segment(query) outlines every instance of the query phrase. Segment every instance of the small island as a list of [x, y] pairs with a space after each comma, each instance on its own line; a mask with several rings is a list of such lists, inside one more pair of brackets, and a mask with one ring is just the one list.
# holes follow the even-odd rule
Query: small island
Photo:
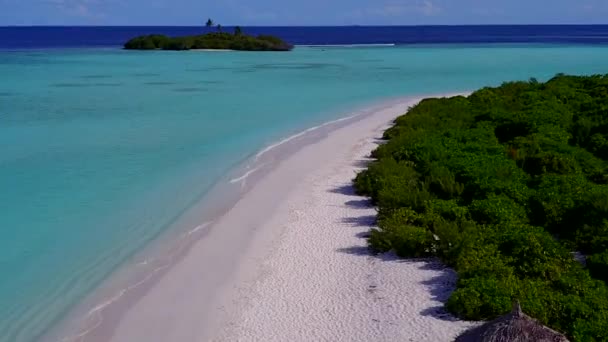
[[294, 46], [277, 37], [266, 35], [251, 36], [244, 33], [240, 27], [235, 27], [234, 33], [223, 32], [221, 26], [217, 24], [217, 31], [199, 35], [176, 37], [170, 37], [163, 35], [156, 34], [139, 36], [132, 39], [124, 44], [124, 49], [135, 50], [193, 50], [198, 49], [203, 50], [226, 50], [249, 51], [290, 51]]

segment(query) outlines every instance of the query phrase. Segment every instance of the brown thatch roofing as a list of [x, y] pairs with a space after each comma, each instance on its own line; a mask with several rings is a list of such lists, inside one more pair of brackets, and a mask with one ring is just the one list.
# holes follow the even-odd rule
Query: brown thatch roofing
[[555, 331], [542, 325], [537, 321], [526, 315], [522, 311], [518, 302], [516, 302], [512, 312], [495, 320], [469, 330], [460, 335], [454, 342], [568, 342], [566, 337]]

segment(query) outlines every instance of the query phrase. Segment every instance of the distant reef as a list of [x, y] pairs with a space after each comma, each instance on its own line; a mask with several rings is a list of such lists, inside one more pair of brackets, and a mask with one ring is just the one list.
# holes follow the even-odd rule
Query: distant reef
[[163, 35], [147, 35], [135, 37], [124, 44], [124, 48], [130, 50], [185, 50], [200, 49], [223, 50], [254, 51], [290, 51], [294, 46], [277, 37], [265, 35], [252, 36], [242, 33], [238, 29], [235, 33], [219, 32], [214, 32], [200, 35], [177, 37], [170, 37]]

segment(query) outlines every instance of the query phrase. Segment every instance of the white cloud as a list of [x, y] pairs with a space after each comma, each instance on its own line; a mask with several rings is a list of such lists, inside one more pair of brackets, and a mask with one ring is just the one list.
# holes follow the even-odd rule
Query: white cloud
[[100, 6], [106, 3], [101, 0], [44, 0], [44, 2], [51, 5], [69, 15], [83, 18], [94, 19], [100, 19], [106, 16], [105, 15], [102, 10]]
[[352, 19], [360, 19], [370, 17], [382, 18], [397, 17], [401, 17], [405, 15], [414, 15], [433, 16], [441, 12], [442, 8], [434, 2], [430, 0], [389, 0], [372, 7], [360, 9], [356, 9], [348, 13], [345, 17]]
[[429, 0], [417, 0], [413, 1], [401, 0], [399, 1], [392, 1], [385, 3], [380, 7], [372, 10], [376, 14], [387, 16], [400, 16], [404, 14], [421, 14], [429, 16], [436, 14], [442, 9]]
[[604, 14], [608, 12], [608, 1], [604, 0], [584, 0], [576, 4], [578, 6], [577, 10], [586, 14]]
[[442, 9], [434, 3], [428, 0], [424, 0], [417, 8], [419, 11], [428, 16], [434, 15], [440, 12], [441, 12]]

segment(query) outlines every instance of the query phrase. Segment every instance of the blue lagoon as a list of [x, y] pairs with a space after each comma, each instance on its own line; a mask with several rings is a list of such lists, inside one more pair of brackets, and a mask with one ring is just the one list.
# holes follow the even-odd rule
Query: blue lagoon
[[[465, 91], [501, 83], [506, 80], [547, 79], [558, 73], [589, 74], [608, 72], [608, 47], [601, 45], [497, 44], [487, 45], [442, 44], [370, 47], [298, 47], [290, 53], [217, 52], [129, 52], [114, 48], [0, 50], [0, 296], [0, 342], [32, 342], [43, 336], [120, 266], [137, 262], [136, 253], [168, 232], [187, 232], [196, 227], [180, 220], [217, 184], [229, 184], [236, 170], [267, 146], [307, 128], [350, 115], [361, 108], [400, 97]], [[199, 223], [214, 219], [203, 217]]]

